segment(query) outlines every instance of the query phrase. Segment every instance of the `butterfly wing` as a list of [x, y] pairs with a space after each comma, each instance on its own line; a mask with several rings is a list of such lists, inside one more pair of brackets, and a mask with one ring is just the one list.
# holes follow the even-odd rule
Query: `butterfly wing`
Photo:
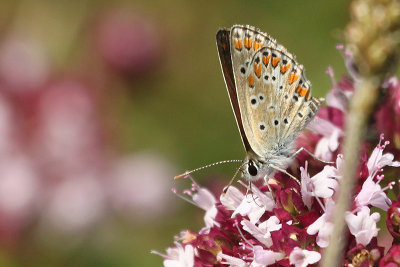
[[217, 33], [216, 37], [217, 43], [218, 52], [221, 66], [232, 107], [244, 146], [245, 146], [246, 151], [250, 151], [250, 145], [244, 131], [237, 97], [236, 88], [234, 77], [231, 57], [230, 36], [230, 31], [226, 29], [220, 29]]
[[240, 26], [234, 26], [231, 31], [231, 49], [232, 67], [236, 84], [238, 101], [244, 132], [252, 150], [260, 156], [267, 155], [274, 151], [278, 151], [284, 146], [288, 146], [296, 138], [299, 133], [316, 114], [320, 105], [320, 100], [311, 97], [311, 84], [306, 78], [302, 66], [297, 63], [294, 57], [281, 45], [277, 44], [275, 40], [265, 34], [260, 33], [252, 28]]

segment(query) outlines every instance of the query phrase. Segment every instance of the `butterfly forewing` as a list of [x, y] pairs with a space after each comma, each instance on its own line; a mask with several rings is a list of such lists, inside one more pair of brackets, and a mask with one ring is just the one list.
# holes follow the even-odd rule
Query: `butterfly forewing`
[[217, 45], [220, 61], [221, 66], [231, 103], [232, 108], [234, 113], [241, 137], [246, 151], [250, 151], [250, 146], [243, 128], [242, 119], [240, 113], [234, 77], [231, 57], [230, 36], [230, 30], [224, 29], [220, 29], [217, 33], [216, 37], [217, 41]]

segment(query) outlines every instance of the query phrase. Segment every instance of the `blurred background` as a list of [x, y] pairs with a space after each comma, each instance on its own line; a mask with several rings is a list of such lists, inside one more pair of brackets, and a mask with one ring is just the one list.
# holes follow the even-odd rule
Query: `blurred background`
[[[221, 73], [215, 42], [215, 34], [219, 27], [229, 27], [235, 24], [251, 24], [270, 34], [289, 49], [306, 68], [308, 78], [313, 82], [313, 95], [321, 97], [330, 89], [331, 81], [325, 73], [328, 66], [332, 66], [338, 76], [345, 72], [343, 61], [335, 46], [343, 40], [341, 31], [348, 20], [348, 1], [226, 1], [144, 1], [101, 1], [87, 0], [75, 1], [1, 0], [0, 8], [0, 266], [162, 266], [162, 258], [150, 253], [151, 248], [162, 252], [173, 243], [173, 236], [183, 229], [199, 230], [203, 223], [203, 211], [179, 199], [171, 193], [172, 186], [181, 189], [191, 187], [188, 180], [173, 181], [173, 176], [187, 170], [220, 160], [244, 158], [244, 153]], [[233, 164], [210, 168], [194, 175], [198, 182], [218, 192], [228, 181], [237, 166]]]

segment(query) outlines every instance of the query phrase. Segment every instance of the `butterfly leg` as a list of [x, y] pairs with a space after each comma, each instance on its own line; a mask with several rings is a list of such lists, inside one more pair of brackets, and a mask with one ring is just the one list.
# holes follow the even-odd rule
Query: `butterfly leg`
[[265, 182], [269, 190], [269, 191], [272, 195], [274, 202], [276, 199], [275, 194], [268, 182], [268, 177], [266, 176], [265, 175], [264, 180]]
[[312, 158], [319, 161], [323, 163], [330, 164], [334, 164], [334, 162], [326, 161], [320, 159], [308, 150], [306, 148], [302, 147], [294, 153], [291, 157], [292, 158], [294, 158], [303, 151], [307, 152]]
[[270, 167], [276, 170], [286, 174], [287, 175], [297, 182], [300, 186], [301, 185], [299, 180], [296, 177], [289, 173], [285, 170], [279, 167], [274, 165], [270, 165]]

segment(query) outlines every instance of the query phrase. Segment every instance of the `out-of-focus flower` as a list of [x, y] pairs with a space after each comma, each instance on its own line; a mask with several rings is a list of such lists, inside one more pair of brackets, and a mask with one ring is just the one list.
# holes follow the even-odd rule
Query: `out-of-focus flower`
[[112, 204], [115, 209], [136, 220], [146, 220], [152, 217], [161, 215], [168, 211], [171, 211], [171, 203], [174, 198], [170, 195], [168, 190], [164, 189], [172, 186], [171, 178], [175, 172], [173, 166], [167, 161], [160, 156], [149, 153], [138, 153], [115, 159], [111, 166], [111, 170], [107, 182], [107, 190]]
[[161, 61], [160, 56], [162, 55], [159, 34], [154, 22], [147, 17], [138, 13], [131, 13], [124, 10], [113, 10], [106, 13], [101, 17], [96, 29], [95, 38], [96, 45], [101, 56], [110, 67], [119, 73], [138, 76], [159, 65]]
[[35, 207], [38, 203], [38, 197], [40, 182], [37, 176], [37, 171], [32, 163], [29, 159], [18, 153], [14, 153], [12, 157], [7, 158], [3, 158], [0, 161], [0, 213], [3, 216], [9, 216], [13, 218], [24, 219], [34, 211]]
[[400, 266], [400, 245], [393, 245], [384, 257], [380, 260], [379, 265], [379, 267], [395, 267]]
[[386, 217], [386, 224], [388, 229], [390, 233], [393, 237], [395, 239], [396, 243], [400, 243], [400, 202], [398, 201], [394, 201], [396, 202], [393, 202], [389, 209], [388, 209]]
[[34, 134], [34, 140], [36, 159], [39, 160], [41, 165], [47, 166], [46, 171], [57, 177], [61, 174], [65, 176], [71, 173], [76, 172], [84, 171], [90, 166], [101, 164], [103, 155], [100, 134], [100, 129], [94, 109], [94, 101], [89, 88], [85, 83], [73, 78], [64, 78], [55, 80], [48, 85], [43, 91], [38, 103], [37, 120], [37, 128]]
[[377, 236], [379, 229], [376, 225], [380, 218], [379, 213], [370, 214], [370, 208], [363, 206], [360, 211], [359, 210], [355, 216], [352, 212], [346, 212], [346, 222], [349, 228], [351, 233], [355, 236], [357, 244], [361, 244], [367, 246], [373, 237]]
[[12, 35], [5, 39], [1, 45], [0, 43], [0, 82], [2, 82], [4, 86], [3, 88], [16, 93], [24, 93], [39, 89], [47, 80], [50, 72], [50, 62], [42, 46], [37, 42], [31, 39], [24, 37], [22, 33]]
[[45, 208], [44, 215], [45, 220], [51, 224], [56, 229], [66, 232], [79, 232], [94, 224], [105, 211], [105, 193], [103, 188], [97, 178], [100, 174], [83, 174], [76, 177], [71, 177], [58, 184], [49, 197], [50, 198], [46, 201], [49, 205]]
[[290, 261], [290, 264], [294, 264], [295, 266], [296, 267], [304, 267], [310, 265], [308, 264], [313, 264], [317, 262], [321, 259], [321, 256], [319, 252], [314, 251], [304, 250], [298, 247], [295, 247], [291, 253], [289, 257]]

